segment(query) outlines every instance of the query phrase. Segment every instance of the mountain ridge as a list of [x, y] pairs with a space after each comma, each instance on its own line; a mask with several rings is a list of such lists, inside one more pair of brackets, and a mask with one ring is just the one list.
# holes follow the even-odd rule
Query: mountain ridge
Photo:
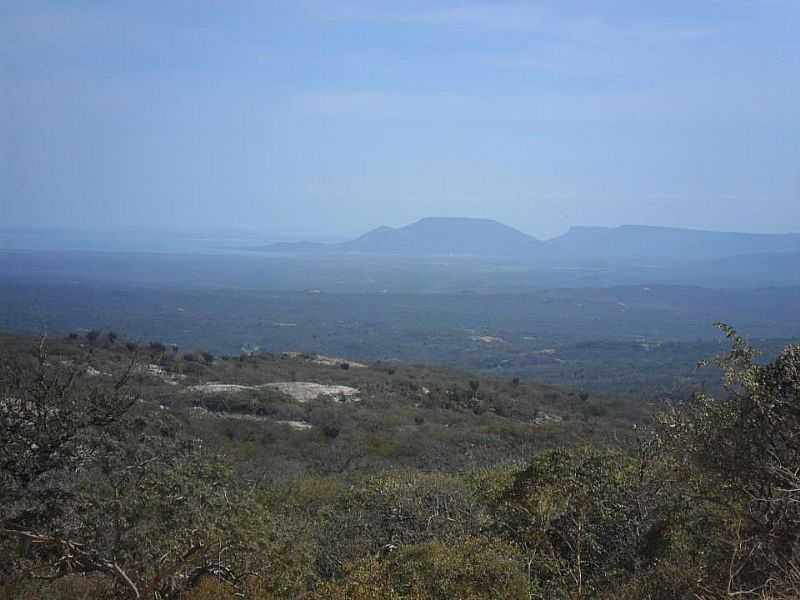
[[314, 255], [352, 254], [419, 257], [452, 256], [467, 256], [481, 258], [625, 258], [666, 258], [684, 260], [712, 260], [744, 255], [800, 252], [800, 233], [776, 234], [707, 231], [696, 229], [628, 224], [615, 227], [591, 226], [572, 226], [565, 234], [546, 240], [540, 240], [515, 228], [495, 220], [463, 217], [427, 217], [401, 227], [379, 226], [352, 240], [338, 243], [298, 242], [285, 242], [251, 249], [271, 253]]
[[622, 225], [617, 227], [573, 226], [564, 235], [548, 240], [547, 245], [554, 255], [578, 257], [592, 255], [600, 249], [604, 257], [651, 258], [666, 258], [692, 260], [703, 259], [711, 260], [742, 255], [795, 252], [800, 252], [800, 234], [795, 233], [781, 234], [772, 234], [710, 231], [706, 230], [644, 225]]

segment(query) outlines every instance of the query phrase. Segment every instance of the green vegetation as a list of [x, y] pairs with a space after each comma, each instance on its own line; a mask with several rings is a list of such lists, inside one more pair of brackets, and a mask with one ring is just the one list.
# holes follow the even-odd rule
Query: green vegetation
[[[141, 345], [99, 331], [34, 345], [27, 338], [1, 337], [0, 406], [0, 598], [148, 598], [194, 600], [220, 598], [392, 599], [623, 599], [734, 598], [788, 599], [800, 596], [800, 346], [789, 345], [771, 362], [758, 361], [752, 346], [724, 325], [731, 350], [714, 362], [723, 373], [724, 394], [696, 394], [691, 400], [661, 408], [625, 399], [420, 365], [378, 362], [365, 365], [313, 355], [254, 353], [219, 359], [206, 352], [181, 353], [161, 343]], [[330, 394], [310, 399], [297, 396], [306, 382], [336, 386]]]
[[[390, 360], [451, 366], [488, 376], [518, 377], [630, 398], [683, 400], [696, 391], [715, 390], [716, 376], [695, 371], [697, 362], [719, 351], [720, 338], [709, 324], [717, 319], [733, 322], [754, 337], [753, 344], [772, 354], [800, 336], [797, 308], [800, 304], [800, 288], [744, 289], [715, 289], [669, 286], [595, 288], [527, 289], [515, 294], [506, 287], [495, 293], [474, 293], [482, 272], [460, 275], [447, 267], [437, 267], [425, 277], [434, 284], [444, 277], [456, 277], [458, 286], [445, 293], [400, 292], [389, 281], [380, 285], [387, 293], [358, 293], [351, 287], [330, 282], [329, 291], [284, 291], [319, 287], [318, 277], [304, 270], [308, 265], [287, 263], [284, 267], [302, 279], [288, 288], [256, 289], [182, 287], [171, 283], [145, 287], [137, 285], [104, 286], [66, 283], [51, 279], [38, 283], [0, 282], [0, 329], [37, 335], [44, 331], [62, 335], [100, 327], [121, 331], [141, 342], [163, 340], [190, 352], [199, 348], [221, 355], [237, 355], [244, 349], [280, 353], [289, 350], [301, 350], [365, 361]], [[375, 272], [355, 269], [359, 282], [380, 274], [394, 281], [396, 272], [378, 264]], [[163, 256], [147, 265], [172, 279], [181, 269], [164, 266]], [[260, 271], [240, 284], [254, 286], [274, 281]], [[80, 262], [80, 273], [94, 270], [93, 263]], [[193, 268], [188, 270], [193, 280], [202, 281]], [[589, 282], [574, 282], [576, 286], [593, 285]], [[80, 275], [67, 271], [74, 280]]]

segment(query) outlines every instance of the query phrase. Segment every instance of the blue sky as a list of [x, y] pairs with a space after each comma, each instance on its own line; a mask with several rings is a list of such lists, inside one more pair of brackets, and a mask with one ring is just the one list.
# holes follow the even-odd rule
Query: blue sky
[[350, 1], [15, 2], [0, 0], [0, 219], [4, 225], [114, 229], [253, 229], [284, 236], [344, 237], [381, 224], [402, 225], [427, 215], [493, 217], [542, 238], [557, 235], [573, 224], [614, 225], [626, 223], [769, 232], [800, 231], [800, 2], [793, 0], [678, 2]]

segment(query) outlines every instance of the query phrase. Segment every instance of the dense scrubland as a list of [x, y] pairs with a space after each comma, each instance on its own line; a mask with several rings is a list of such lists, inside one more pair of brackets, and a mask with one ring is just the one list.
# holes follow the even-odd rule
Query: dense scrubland
[[800, 346], [789, 346], [776, 356], [757, 358], [748, 342], [723, 326], [731, 346], [715, 363], [725, 388], [713, 396], [699, 393], [679, 403], [659, 404], [536, 383], [392, 361], [360, 362], [311, 354], [255, 353], [221, 356], [169, 346], [159, 342], [135, 343], [109, 332], [91, 331], [58, 339], [2, 337], [0, 491], [0, 598], [389, 598], [393, 599], [564, 598], [796, 598], [800, 592]]

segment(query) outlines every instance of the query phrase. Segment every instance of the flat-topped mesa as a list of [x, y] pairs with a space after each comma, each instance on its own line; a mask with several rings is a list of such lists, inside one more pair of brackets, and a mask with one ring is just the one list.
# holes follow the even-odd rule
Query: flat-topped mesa
[[370, 231], [351, 241], [335, 244], [320, 244], [306, 242], [276, 244], [259, 249], [277, 253], [316, 254], [349, 254], [417, 257], [422, 256], [532, 257], [541, 250], [542, 243], [537, 239], [511, 227], [490, 219], [435, 217], [429, 217], [399, 228], [382, 226]]
[[486, 257], [525, 256], [535, 254], [540, 248], [541, 242], [518, 230], [493, 220], [485, 219], [436, 217], [422, 219], [409, 225], [395, 229], [383, 227], [372, 231], [345, 245], [349, 251], [373, 254], [416, 256], [471, 256]]
[[256, 249], [273, 253], [308, 255], [358, 255], [424, 257], [463, 256], [491, 259], [514, 259], [567, 257], [580, 259], [601, 257], [616, 258], [667, 258], [675, 260], [710, 260], [736, 256], [770, 253], [800, 253], [800, 234], [759, 234], [711, 231], [636, 225], [624, 225], [617, 227], [573, 226], [565, 234], [546, 241], [541, 241], [512, 227], [490, 219], [439, 217], [428, 217], [399, 228], [381, 226], [351, 241], [333, 244], [305, 242], [276, 244]]
[[573, 226], [563, 235], [545, 242], [548, 253], [555, 256], [588, 257], [595, 256], [630, 258], [669, 258], [675, 260], [692, 260], [715, 259], [733, 256], [768, 253], [800, 252], [800, 234], [761, 234], [711, 231], [639, 225], [624, 225], [617, 227]]

